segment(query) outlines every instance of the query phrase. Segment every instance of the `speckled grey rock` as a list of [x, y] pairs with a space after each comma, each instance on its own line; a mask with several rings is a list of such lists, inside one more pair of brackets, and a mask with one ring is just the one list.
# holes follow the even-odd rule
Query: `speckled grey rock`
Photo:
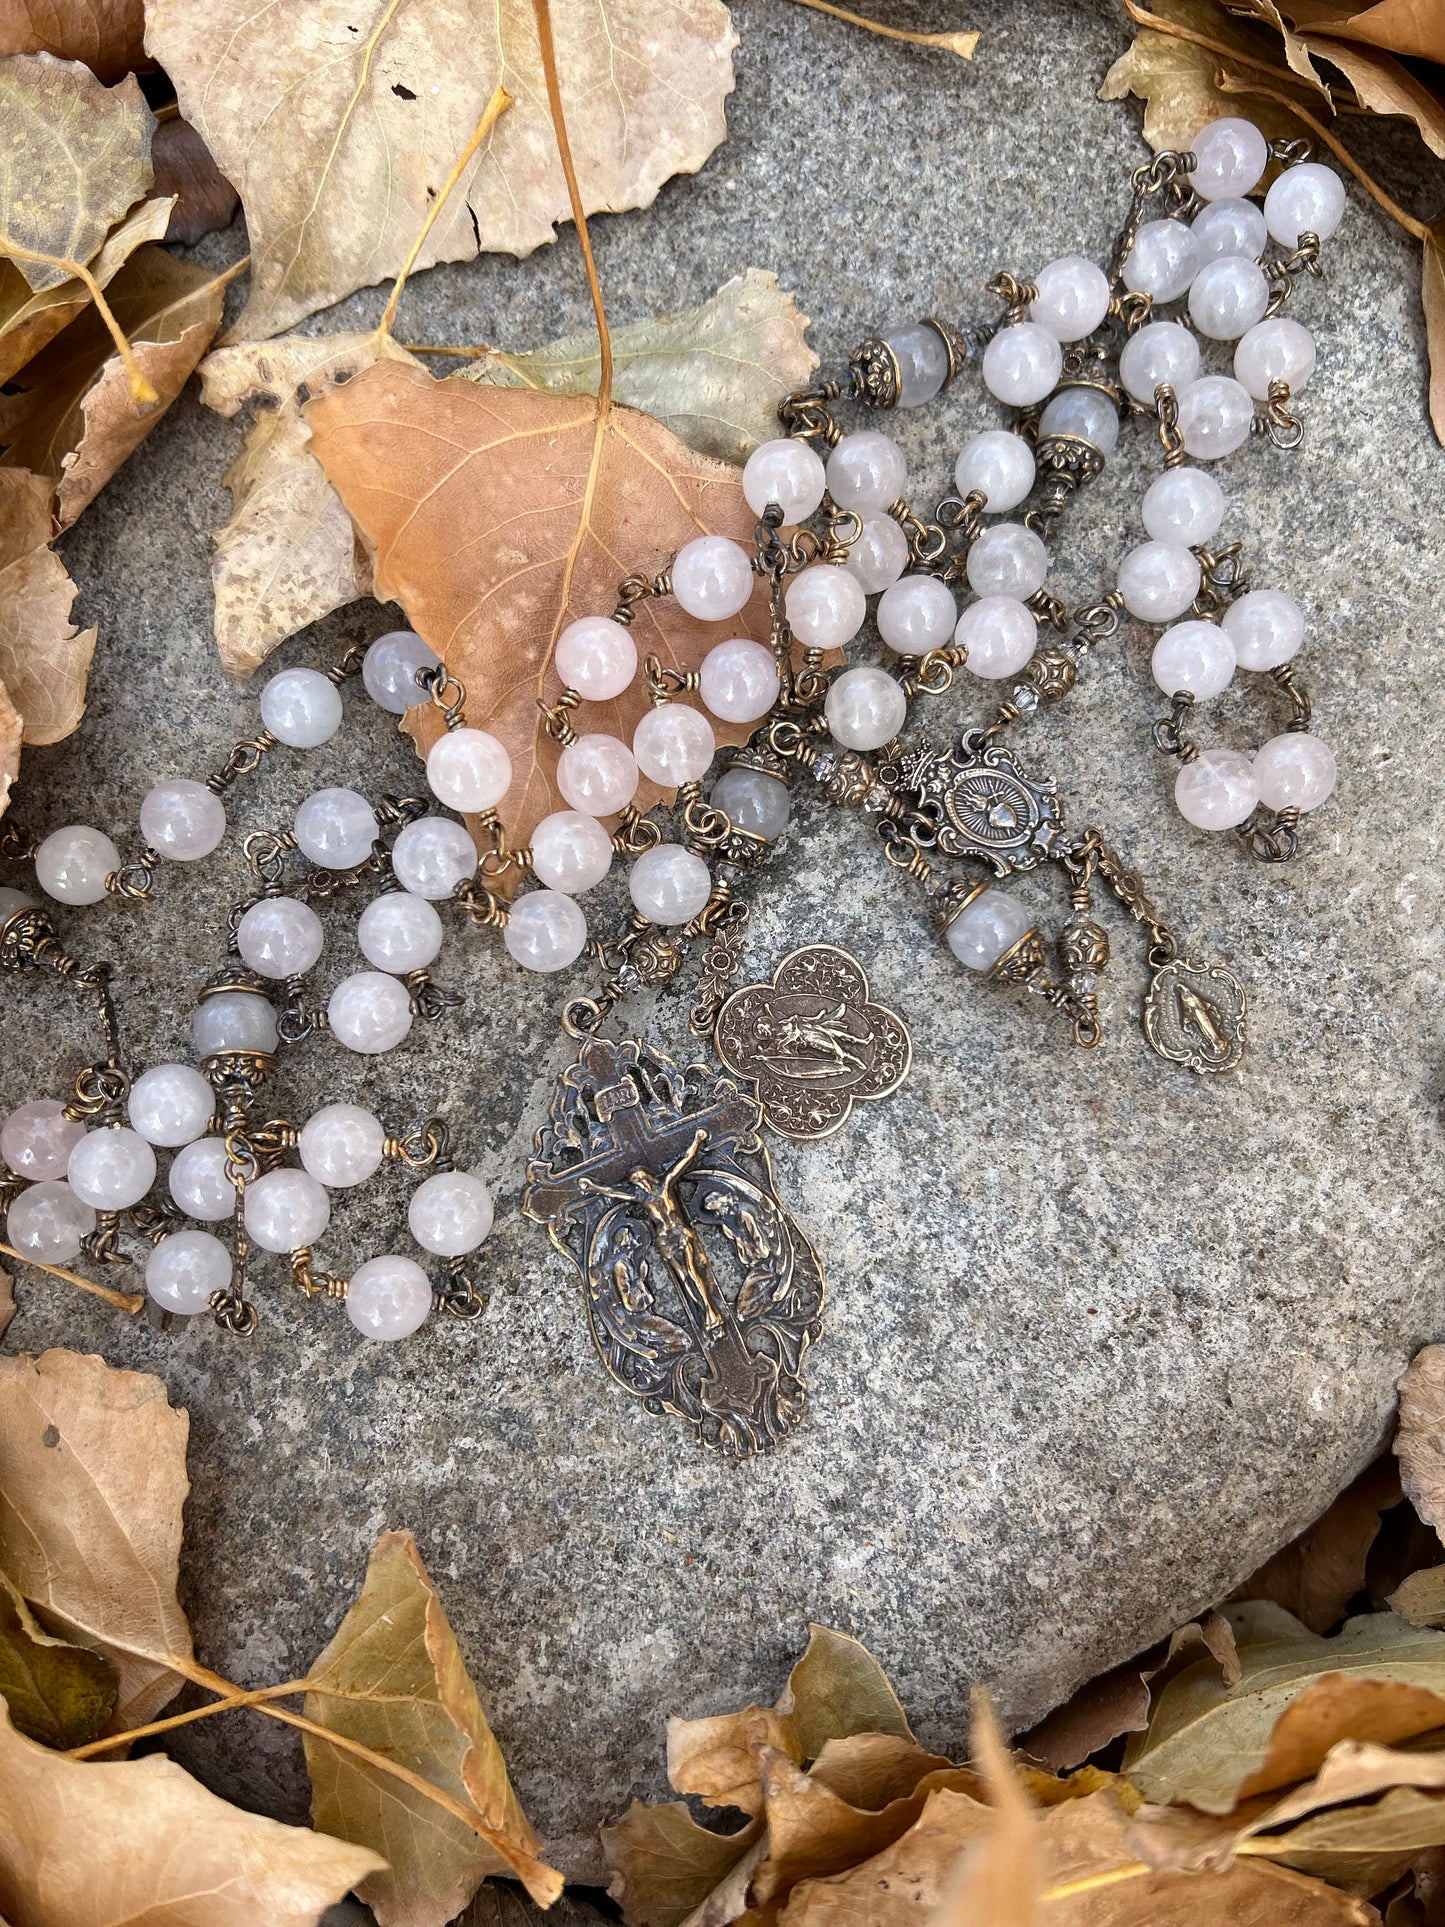
[[[822, 1146], [776, 1148], [779, 1179], [827, 1261], [832, 1293], [804, 1430], [773, 1460], [730, 1469], [642, 1414], [599, 1376], [572, 1278], [516, 1210], [522, 1162], [564, 1054], [554, 1014], [566, 986], [521, 979], [489, 941], [450, 936], [437, 974], [466, 995], [462, 1019], [375, 1063], [315, 1044], [286, 1061], [277, 1107], [355, 1096], [398, 1123], [438, 1104], [498, 1191], [499, 1228], [485, 1255], [493, 1308], [475, 1330], [439, 1324], [399, 1348], [365, 1348], [333, 1307], [299, 1304], [276, 1264], [259, 1273], [262, 1331], [243, 1344], [199, 1321], [167, 1335], [28, 1274], [6, 1348], [74, 1345], [161, 1374], [193, 1423], [184, 1597], [207, 1662], [246, 1683], [297, 1675], [335, 1628], [383, 1526], [413, 1528], [492, 1712], [524, 1801], [568, 1873], [596, 1877], [598, 1821], [662, 1787], [663, 1719], [775, 1695], [812, 1616], [863, 1637], [884, 1660], [928, 1745], [962, 1745], [968, 1683], [986, 1680], [1018, 1726], [1224, 1591], [1309, 1520], [1375, 1449], [1401, 1365], [1441, 1328], [1440, 989], [1438, 612], [1445, 463], [1426, 427], [1414, 249], [1355, 190], [1325, 283], [1300, 298], [1322, 348], [1299, 456], [1254, 445], [1222, 471], [1257, 580], [1293, 588], [1310, 611], [1305, 671], [1343, 774], [1298, 866], [1265, 869], [1179, 820], [1148, 727], [1159, 708], [1142, 631], [1102, 650], [1085, 689], [1033, 724], [1029, 751], [1058, 778], [1075, 820], [1105, 825], [1202, 953], [1237, 968], [1253, 996], [1251, 1055], [1235, 1078], [1198, 1082], [1159, 1063], [1137, 1032], [1142, 945], [1116, 918], [1104, 1048], [1082, 1054], [1040, 1012], [966, 981], [861, 822], [803, 805], [759, 900], [750, 955], [760, 971], [811, 936], [846, 942], [912, 1028], [916, 1066], [904, 1090]], [[619, 319], [689, 305], [748, 264], [774, 269], [797, 291], [828, 361], [869, 329], [923, 312], [982, 318], [987, 275], [1109, 245], [1140, 153], [1137, 111], [1093, 99], [1127, 32], [1108, 8], [979, 4], [976, 65], [868, 40], [803, 10], [747, 0], [729, 146], [645, 213], [596, 223], [600, 269]], [[28, 756], [16, 814], [43, 829], [77, 817], [129, 827], [156, 773], [200, 773], [256, 724], [252, 700], [218, 673], [211, 644], [207, 534], [227, 513], [219, 479], [238, 442], [189, 392], [63, 544], [100, 642], [87, 721], [70, 744]], [[236, 854], [165, 881], [153, 909], [113, 906], [63, 919], [78, 949], [119, 959], [126, 1033], [152, 1057], [184, 1055], [191, 987], [219, 959], [225, 904], [243, 882]], [[574, 245], [532, 259], [433, 271], [407, 292], [409, 337], [531, 345], [586, 322], [586, 294]], [[372, 790], [415, 783], [410, 750], [352, 693], [344, 735], [312, 758], [274, 757], [239, 805], [246, 828], [282, 821], [307, 785], [361, 776]], [[305, 1811], [298, 1755], [284, 1731], [236, 1714], [177, 1733], [173, 1751], [220, 1790], [279, 1815]], [[0, 997], [0, 1099], [62, 1090], [90, 1043], [72, 1002], [29, 980]], [[1133, 440], [1062, 535], [1052, 586], [1073, 601], [1096, 594], [1130, 541], [1151, 456]], [[962, 434], [998, 418], [974, 383], [902, 427], [923, 502], [944, 491]], [[394, 1235], [401, 1185], [339, 1198], [327, 1256], [353, 1264]], [[345, 637], [391, 627], [396, 614], [364, 604], [288, 645], [279, 662], [328, 661]], [[1441, 192], [1375, 134], [1396, 187], [1433, 215]], [[1261, 718], [1241, 692], [1209, 718], [1223, 740], [1256, 740]], [[327, 911], [329, 982], [351, 966], [352, 905]], [[685, 1043], [685, 990], [642, 1015], [659, 1042]], [[374, 318], [382, 296], [367, 292], [324, 326]], [[1057, 881], [1030, 879], [1023, 894], [1058, 911]]]

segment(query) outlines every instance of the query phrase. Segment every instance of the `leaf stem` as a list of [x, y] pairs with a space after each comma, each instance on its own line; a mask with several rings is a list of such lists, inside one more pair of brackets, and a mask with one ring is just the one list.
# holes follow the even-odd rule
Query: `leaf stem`
[[549, 0], [533, 0], [541, 57], [554, 133], [569, 195], [596, 318], [600, 347], [600, 374], [597, 394], [599, 431], [610, 409], [613, 371], [611, 341], [581, 193], [574, 166], [563, 109], [552, 28]]
[[473, 359], [484, 359], [495, 351], [489, 345], [446, 345], [411, 343], [404, 343], [400, 346], [406, 352], [418, 355], [425, 354]]
[[[1254, 57], [1150, 11], [1130, 0], [1123, 0], [1125, 10], [1136, 24], [1151, 31], [1195, 45], [1235, 64], [1247, 67], [1306, 88], [1310, 83], [1273, 63]], [[1282, 102], [1294, 112], [1294, 100], [1285, 98]]]
[[59, 257], [27, 249], [7, 237], [0, 239], [0, 252], [16, 260], [25, 260], [59, 269], [82, 282], [114, 342], [127, 375], [132, 399], [138, 410], [154, 406], [159, 400], [158, 394], [136, 362], [129, 342], [108, 304], [99, 284], [87, 266], [65, 257]]
[[495, 89], [470, 138], [431, 205], [394, 285], [377, 330], [378, 334], [389, 337], [403, 290], [430, 233], [458, 182], [493, 126], [503, 113], [514, 104], [514, 97], [499, 84]]
[[134, 1315], [140, 1312], [145, 1303], [145, 1293], [124, 1293], [61, 1267], [46, 1264], [34, 1259], [5, 1243], [0, 1242], [0, 1254], [13, 1259], [19, 1263], [68, 1282], [104, 1300], [113, 1306]]
[[980, 36], [979, 31], [962, 31], [950, 33], [923, 33], [896, 28], [851, 12], [826, 0], [795, 0], [796, 3], [883, 37], [913, 45], [950, 51], [965, 60], [971, 59]]
[[108, 1735], [68, 1751], [67, 1758], [84, 1760], [144, 1738], [148, 1738], [223, 1712], [260, 1704], [267, 1700], [297, 1695], [308, 1690], [311, 1681], [305, 1678], [265, 1688], [244, 1690], [238, 1689], [207, 1704], [131, 1729]]
[[1040, 1902], [1051, 1902], [1069, 1898], [1146, 1875], [1155, 1870], [1146, 1862], [1138, 1861], [1078, 1878], [1044, 1890], [1039, 1896]]

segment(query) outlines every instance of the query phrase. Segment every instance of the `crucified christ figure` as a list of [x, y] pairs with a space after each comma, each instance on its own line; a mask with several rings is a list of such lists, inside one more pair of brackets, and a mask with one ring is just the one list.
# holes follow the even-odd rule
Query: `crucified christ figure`
[[639, 1164], [629, 1171], [623, 1185], [607, 1185], [582, 1177], [578, 1187], [592, 1194], [640, 1206], [652, 1224], [655, 1243], [686, 1302], [701, 1312], [706, 1335], [716, 1338], [727, 1329], [727, 1308], [718, 1291], [703, 1244], [684, 1214], [674, 1192], [677, 1182], [694, 1162], [707, 1137], [707, 1129], [699, 1127], [687, 1149], [660, 1175]]

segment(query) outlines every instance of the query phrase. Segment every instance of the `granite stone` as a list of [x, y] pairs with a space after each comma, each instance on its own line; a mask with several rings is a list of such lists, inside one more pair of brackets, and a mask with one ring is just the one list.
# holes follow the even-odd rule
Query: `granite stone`
[[[1237, 969], [1252, 996], [1250, 1052], [1237, 1076], [1198, 1081], [1158, 1061], [1139, 1036], [1142, 942], [1106, 908], [1117, 955], [1101, 986], [1106, 1042], [1085, 1054], [1037, 1004], [985, 988], [959, 968], [862, 820], [803, 797], [755, 904], [748, 958], [757, 977], [812, 937], [847, 944], [913, 1032], [910, 1080], [823, 1144], [774, 1147], [779, 1182], [827, 1262], [831, 1294], [804, 1426], [776, 1457], [736, 1467], [704, 1455], [601, 1378], [572, 1275], [517, 1210], [523, 1162], [567, 1052], [557, 1007], [585, 978], [524, 978], [492, 940], [452, 929], [434, 972], [465, 1008], [379, 1060], [314, 1042], [286, 1056], [273, 1104], [300, 1117], [333, 1100], [372, 1104], [391, 1127], [438, 1109], [496, 1191], [499, 1222], [479, 1267], [493, 1304], [474, 1327], [438, 1321], [395, 1348], [363, 1344], [335, 1305], [300, 1303], [279, 1260], [257, 1265], [257, 1336], [123, 1318], [63, 1285], [23, 1272], [6, 1350], [72, 1345], [160, 1375], [192, 1419], [184, 1599], [205, 1661], [248, 1685], [300, 1674], [352, 1600], [379, 1530], [413, 1529], [483, 1693], [525, 1805], [569, 1876], [598, 1877], [597, 1824], [663, 1787], [663, 1721], [775, 1696], [812, 1617], [858, 1635], [885, 1661], [926, 1745], [963, 1747], [970, 1682], [986, 1682], [1015, 1729], [1226, 1591], [1313, 1517], [1378, 1447], [1403, 1363], [1442, 1327], [1440, 787], [1445, 731], [1437, 689], [1444, 459], [1427, 426], [1416, 249], [1354, 185], [1323, 284], [1306, 283], [1295, 306], [1320, 339], [1304, 448], [1289, 456], [1256, 441], [1218, 470], [1257, 584], [1290, 588], [1309, 614], [1301, 669], [1342, 774], [1296, 865], [1268, 868], [1182, 822], [1149, 728], [1161, 705], [1137, 624], [1100, 650], [1076, 696], [1029, 725], [1026, 753], [1057, 777], [1073, 821], [1103, 825], [1199, 954]], [[976, 63], [873, 40], [800, 8], [743, 0], [731, 139], [698, 177], [668, 184], [650, 211], [596, 221], [598, 263], [616, 320], [687, 307], [748, 265], [776, 270], [810, 316], [824, 363], [836, 367], [854, 340], [927, 313], [987, 319], [986, 277], [1110, 246], [1142, 148], [1137, 104], [1101, 105], [1094, 90], [1130, 31], [1112, 7], [978, 0]], [[39, 830], [89, 819], [135, 846], [138, 799], [156, 777], [201, 774], [257, 725], [254, 694], [220, 674], [212, 641], [208, 532], [223, 522], [238, 431], [200, 408], [193, 385], [61, 544], [99, 641], [86, 721], [69, 743], [28, 754], [14, 813]], [[186, 1056], [191, 988], [221, 960], [226, 907], [245, 887], [235, 838], [217, 859], [163, 876], [156, 903], [62, 914], [73, 948], [117, 959], [125, 1034], [148, 1060]], [[406, 293], [404, 337], [529, 347], [587, 323], [587, 296], [574, 241], [534, 256], [433, 270]], [[310, 786], [416, 787], [411, 746], [351, 687], [342, 733], [316, 752], [277, 753], [235, 799], [241, 828], [282, 824]], [[175, 1733], [172, 1752], [222, 1793], [292, 1820], [306, 1811], [299, 1750], [286, 1730], [238, 1713]], [[75, 996], [30, 977], [0, 995], [0, 1104], [61, 1092], [93, 1045]], [[1049, 586], [1073, 603], [1111, 585], [1158, 454], [1133, 430], [1061, 534]], [[899, 422], [919, 502], [944, 494], [961, 441], [1004, 418], [971, 373], [938, 403]], [[405, 1193], [396, 1175], [337, 1197], [325, 1261], [351, 1267], [397, 1238]], [[400, 614], [362, 603], [288, 643], [272, 664], [321, 664]], [[1442, 189], [1390, 129], [1354, 128], [1395, 191], [1432, 216]], [[1210, 710], [1208, 741], [1257, 742], [1281, 725], [1253, 685]], [[319, 988], [356, 968], [353, 902], [328, 906]], [[663, 1046], [687, 1047], [685, 986], [631, 1013]], [[934, 734], [986, 713], [987, 691], [936, 699]], [[362, 326], [385, 298], [368, 290], [313, 325]], [[1056, 874], [1018, 887], [1056, 921], [1063, 904]], [[890, 19], [953, 26], [957, 14], [896, 6]], [[239, 229], [197, 250], [217, 262], [242, 250]], [[619, 877], [597, 899], [623, 913]]]

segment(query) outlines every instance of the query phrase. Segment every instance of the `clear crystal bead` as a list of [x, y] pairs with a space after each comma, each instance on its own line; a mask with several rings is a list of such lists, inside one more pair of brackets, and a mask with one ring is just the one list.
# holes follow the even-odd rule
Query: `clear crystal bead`
[[1029, 685], [1018, 685], [1011, 691], [1011, 701], [1022, 713], [1032, 715], [1038, 707], [1040, 698], [1036, 689]]

